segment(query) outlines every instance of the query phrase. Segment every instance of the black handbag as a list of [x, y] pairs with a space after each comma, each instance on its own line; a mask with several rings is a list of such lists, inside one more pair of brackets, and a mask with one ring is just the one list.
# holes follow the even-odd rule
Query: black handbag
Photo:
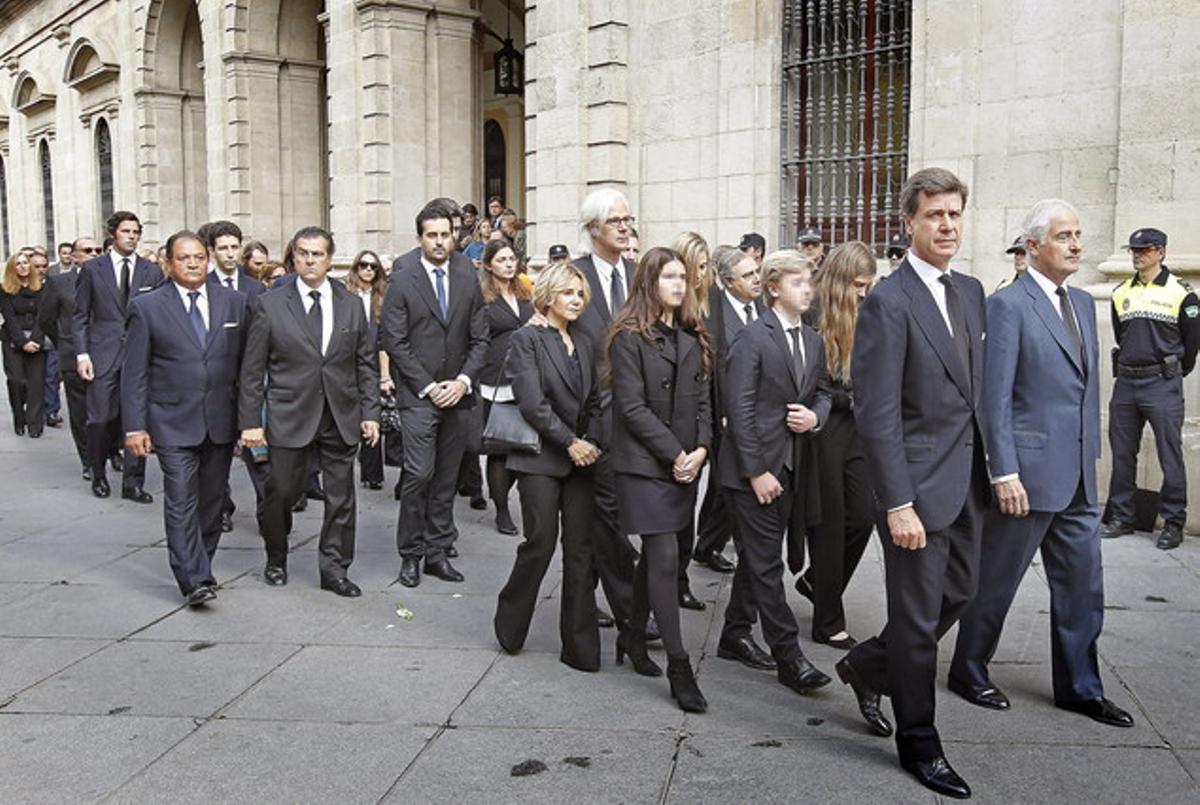
[[[523, 417], [515, 401], [499, 402], [495, 400], [500, 387], [496, 385], [491, 402], [490, 411], [482, 432], [482, 452], [491, 455], [517, 452], [541, 454], [541, 436]], [[538, 353], [539, 371], [541, 356], [535, 341], [534, 351]]]
[[382, 433], [397, 433], [401, 430], [400, 421], [400, 417], [397, 400], [394, 392], [383, 392], [381, 396], [380, 429]]

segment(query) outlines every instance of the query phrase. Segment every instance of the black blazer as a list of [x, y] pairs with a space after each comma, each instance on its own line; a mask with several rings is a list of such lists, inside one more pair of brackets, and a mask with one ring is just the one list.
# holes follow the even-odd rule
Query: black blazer
[[[593, 263], [591, 255], [583, 255], [571, 263], [582, 272], [590, 287], [591, 295], [590, 301], [572, 329], [591, 342], [593, 354], [598, 355], [604, 354], [609, 326], [612, 320], [612, 315], [608, 309], [601, 281]], [[626, 278], [626, 298], [631, 287], [636, 267], [632, 262], [622, 256], [622, 263]]]
[[[97, 377], [120, 368], [123, 355], [127, 309], [127, 302], [121, 298], [109, 251], [85, 262], [77, 278], [74, 317], [74, 345], [77, 353], [88, 353]], [[133, 260], [130, 282], [130, 299], [140, 294], [152, 291], [164, 282], [164, 275], [160, 267], [140, 257]]]
[[[15, 350], [20, 351], [29, 340], [42, 346], [45, 335], [43, 331], [41, 310], [46, 296], [46, 287], [42, 286], [39, 290], [33, 291], [27, 288], [19, 288], [16, 294], [10, 294], [0, 289], [0, 316], [3, 316], [3, 323], [0, 327], [4, 342], [8, 344]], [[29, 331], [31, 335], [25, 336], [25, 331]]]
[[[248, 274], [243, 266], [238, 266], [236, 270], [237, 276], [237, 287], [235, 291], [244, 295], [248, 302], [254, 302], [257, 297], [266, 290], [266, 286], [261, 282]], [[206, 282], [210, 288], [218, 286], [228, 289], [223, 280], [223, 275], [217, 270], [210, 270], [207, 275]]]
[[613, 340], [610, 353], [612, 377], [613, 418], [612, 462], [615, 471], [673, 481], [672, 466], [678, 454], [704, 447], [711, 453], [712, 433], [710, 376], [703, 369], [702, 350], [694, 333], [682, 328], [672, 331], [657, 324], [650, 339], [628, 331], [620, 331]]
[[503, 385], [505, 362], [512, 334], [526, 323], [533, 315], [533, 308], [529, 301], [518, 300], [518, 313], [514, 312], [507, 302], [500, 297], [490, 303], [485, 303], [485, 313], [489, 334], [489, 341], [484, 364], [479, 376], [480, 382], [492, 386]]
[[578, 378], [571, 365], [572, 361], [557, 329], [550, 327], [521, 327], [512, 333], [504, 371], [510, 380], [517, 403], [523, 417], [542, 437], [542, 448], [539, 454], [515, 452], [507, 454], [506, 465], [512, 471], [565, 478], [575, 467], [565, 450], [578, 437], [597, 443], [600, 413], [600, 395], [597, 382], [595, 357], [588, 342], [575, 336], [573, 325], [571, 331], [579, 361], [580, 372]]
[[79, 271], [73, 267], [70, 271], [64, 272], [48, 277], [44, 290], [41, 308], [41, 328], [52, 340], [58, 353], [61, 368], [74, 371], [76, 360], [76, 353], [73, 337], [73, 318], [75, 302], [75, 289]]
[[324, 355], [308, 331], [304, 306], [299, 293], [309, 287], [299, 280], [269, 290], [259, 296], [255, 304], [241, 369], [238, 417], [240, 429], [260, 428], [265, 398], [267, 442], [286, 448], [308, 447], [317, 434], [326, 403], [346, 445], [359, 443], [361, 421], [379, 421], [380, 402], [377, 356], [360, 299], [338, 283], [332, 283], [333, 329]]
[[927, 532], [942, 531], [955, 520], [963, 508], [972, 481], [975, 456], [984, 432], [982, 411], [985, 311], [985, 294], [977, 279], [952, 271], [951, 276], [962, 302], [970, 339], [971, 373], [962, 365], [954, 341], [929, 289], [906, 259], [866, 297], [859, 310], [852, 361], [855, 421], [868, 461], [879, 508], [885, 511], [912, 501]]
[[[768, 310], [758, 319], [744, 328], [734, 341], [729, 354], [724, 392], [727, 421], [718, 462], [718, 476], [722, 486], [746, 490], [749, 479], [765, 472], [781, 477], [789, 451], [808, 466], [814, 466], [815, 433], [795, 434], [786, 427], [787, 404], [800, 402], [813, 411], [820, 425], [826, 421], [831, 407], [831, 397], [822, 339], [806, 324], [801, 333], [805, 351], [805, 377], [797, 378], [787, 334], [773, 310]], [[815, 472], [806, 472], [806, 478], [793, 477], [794, 485], [815, 481]]]
[[[738, 333], [745, 327], [737, 311], [733, 309], [724, 288], [714, 285], [709, 292], [709, 315], [706, 320], [706, 328], [712, 341], [714, 354], [713, 391], [713, 410], [714, 430], [718, 432], [721, 428], [721, 422], [725, 415], [722, 394], [729, 349]], [[767, 308], [760, 298], [753, 301], [756, 319], [761, 318]]]
[[433, 407], [433, 402], [419, 394], [432, 383], [453, 379], [462, 373], [471, 379], [472, 394], [465, 395], [457, 407], [464, 408], [473, 406], [488, 343], [487, 322], [476, 270], [470, 260], [460, 253], [452, 253], [448, 263], [449, 308], [445, 322], [441, 317], [434, 288], [420, 261], [419, 249], [397, 258], [384, 301], [380, 336], [383, 349], [390, 355], [392, 375], [396, 382], [398, 403], [401, 408]]

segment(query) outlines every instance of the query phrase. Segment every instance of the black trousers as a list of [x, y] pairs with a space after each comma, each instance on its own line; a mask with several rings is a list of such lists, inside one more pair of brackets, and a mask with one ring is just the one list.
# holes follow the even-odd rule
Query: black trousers
[[39, 430], [43, 427], [44, 413], [44, 393], [46, 362], [46, 355], [44, 351], [29, 353], [14, 348], [6, 341], [3, 345], [3, 363], [7, 381], [7, 388], [15, 427], [28, 427], [33, 430]]
[[[344, 578], [354, 558], [355, 545], [356, 505], [354, 474], [354, 458], [358, 443], [345, 444], [330, 412], [326, 406], [313, 444], [319, 451], [319, 464], [324, 482], [324, 516], [318, 544], [318, 564], [322, 580], [333, 581]], [[309, 472], [310, 447], [286, 448], [271, 445], [270, 475], [267, 480], [264, 519], [264, 535], [268, 566], [286, 567], [290, 524], [290, 509], [303, 491]]]
[[[896, 546], [887, 528], [886, 516], [882, 514], [878, 526], [884, 547], [888, 620], [881, 634], [857, 645], [845, 658], [868, 687], [891, 698], [897, 727], [896, 740], [901, 760], [929, 760], [942, 754], [940, 739], [934, 723], [938, 641], [957, 621], [974, 596], [978, 584], [983, 504], [977, 493], [970, 493], [957, 519], [947, 529], [926, 534], [927, 544], [923, 549], [911, 550]], [[983, 465], [982, 456], [976, 456], [977, 472]]]
[[518, 547], [515, 562], [509, 578], [499, 595], [494, 623], [497, 640], [506, 651], [514, 654], [524, 646], [541, 583], [553, 557], [560, 533], [563, 547], [560, 621], [561, 661], [580, 670], [594, 671], [600, 668], [600, 645], [593, 580], [595, 571], [590, 511], [593, 488], [591, 473], [576, 468], [564, 478], [536, 475], [520, 475], [518, 485], [525, 539]]
[[1184, 419], [1184, 403], [1181, 376], [1168, 379], [1159, 376], [1146, 378], [1119, 377], [1115, 380], [1109, 408], [1109, 437], [1112, 454], [1112, 469], [1108, 499], [1110, 520], [1128, 523], [1135, 522], [1134, 495], [1136, 488], [1137, 462], [1145, 423], [1150, 424], [1163, 477], [1159, 502], [1159, 512], [1165, 523], [1182, 527], [1186, 520], [1187, 492], [1187, 477], [1183, 457], [1181, 432]]
[[846, 629], [842, 596], [858, 565], [874, 528], [874, 495], [868, 475], [865, 455], [855, 430], [853, 416], [848, 410], [833, 410], [820, 432], [818, 464], [821, 482], [821, 523], [808, 531], [810, 564], [804, 575], [813, 590], [813, 614], [812, 637], [820, 642]]
[[[98, 375], [88, 385], [86, 395], [88, 453], [94, 480], [106, 479], [106, 463], [110, 454], [123, 449], [124, 441], [120, 411], [120, 370], [114, 370], [102, 375]], [[129, 450], [124, 450], [123, 460], [122, 489], [127, 493], [143, 487], [145, 479], [145, 459], [136, 458]]]
[[232, 457], [233, 444], [215, 444], [207, 440], [197, 447], [167, 447], [156, 445], [155, 450], [163, 474], [164, 492], [164, 522], [171, 569], [181, 592], [186, 595], [201, 584], [216, 584], [210, 566], [221, 536], [220, 520], [221, 506]]
[[45, 350], [46, 358], [46, 365], [44, 375], [44, 411], [46, 416], [58, 415], [61, 409], [60, 380], [60, 369], [57, 349]]
[[401, 484], [401, 503], [396, 535], [398, 553], [403, 557], [424, 557], [428, 561], [438, 561], [453, 543], [457, 534], [453, 518], [453, 507], [457, 479], [467, 436], [466, 428], [461, 421], [463, 412], [456, 409], [439, 409], [432, 406], [421, 406], [401, 410], [401, 419], [404, 454]]
[[90, 466], [87, 444], [87, 420], [86, 401], [87, 383], [78, 376], [74, 366], [63, 365], [60, 370], [65, 392], [70, 432], [81, 463], [85, 466]]
[[620, 624], [628, 623], [633, 615], [633, 594], [638, 553], [620, 526], [614, 473], [609, 455], [604, 452], [592, 467], [594, 491], [591, 526], [596, 560], [596, 573], [614, 617]]
[[738, 558], [721, 638], [730, 640], [749, 635], [756, 616], [761, 617], [763, 637], [777, 662], [786, 662], [803, 656], [798, 639], [798, 626], [794, 615], [787, 603], [783, 582], [783, 540], [791, 520], [795, 495], [791, 488], [790, 478], [786, 475], [779, 479], [785, 492], [769, 504], [761, 505], [747, 484], [747, 489], [725, 489], [725, 496], [735, 519], [735, 541]]

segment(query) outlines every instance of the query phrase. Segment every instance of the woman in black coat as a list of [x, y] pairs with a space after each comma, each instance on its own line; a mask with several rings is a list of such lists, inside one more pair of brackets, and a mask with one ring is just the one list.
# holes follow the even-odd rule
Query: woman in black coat
[[[505, 240], [488, 242], [482, 256], [481, 290], [486, 304], [485, 312], [489, 328], [489, 344], [484, 366], [479, 376], [480, 395], [483, 400], [483, 422], [487, 421], [494, 401], [503, 402], [513, 400], [513, 391], [504, 372], [504, 364], [512, 334], [523, 326], [534, 314], [529, 292], [517, 276], [517, 257], [511, 245]], [[502, 534], [515, 536], [518, 532], [509, 512], [508, 499], [514, 479], [506, 467], [503, 453], [486, 457], [488, 493], [496, 509], [496, 528]], [[465, 460], [478, 461], [478, 456], [468, 455]]]
[[548, 327], [520, 327], [512, 333], [505, 370], [522, 417], [541, 436], [540, 452], [512, 452], [506, 457], [507, 469], [516, 473], [525, 535], [509, 578], [499, 596], [494, 622], [495, 637], [506, 652], [517, 654], [524, 645], [541, 583], [554, 554], [562, 520], [563, 566], [560, 620], [561, 662], [581, 671], [597, 671], [600, 666], [600, 650], [594, 591], [594, 555], [591, 537], [594, 490], [590, 468], [600, 455], [594, 435], [600, 424], [600, 398], [596, 378], [596, 362], [586, 339], [576, 338], [573, 325], [590, 299], [588, 282], [577, 268], [566, 263], [543, 270], [533, 291], [533, 306], [550, 322]]
[[[380, 257], [373, 251], [365, 250], [358, 253], [344, 281], [347, 290], [359, 297], [363, 305], [369, 328], [369, 337], [373, 344], [377, 342], [383, 299], [386, 293], [387, 281]], [[364, 438], [359, 445], [360, 478], [362, 485], [374, 490], [382, 489], [384, 480], [384, 439], [378, 439], [374, 445]], [[377, 356], [380, 373], [380, 395], [395, 388], [390, 374], [387, 353], [378, 349]]]
[[44, 383], [46, 364], [46, 340], [39, 323], [42, 294], [42, 281], [26, 253], [18, 252], [7, 260], [0, 286], [0, 314], [3, 318], [2, 335], [3, 364], [7, 380], [7, 389], [12, 411], [14, 432], [23, 436], [27, 428], [31, 438], [40, 438], [43, 428]]
[[640, 534], [643, 546], [635, 583], [633, 623], [619, 638], [618, 655], [629, 652], [639, 673], [647, 671], [643, 631], [648, 608], [653, 610], [667, 651], [670, 692], [684, 711], [703, 712], [707, 704], [697, 685], [682, 640], [677, 592], [678, 553], [677, 535], [694, 517], [696, 482], [711, 445], [711, 392], [712, 350], [688, 284], [685, 266], [675, 251], [656, 247], [645, 254], [639, 264], [626, 305], [612, 324], [608, 347], [614, 407], [612, 457], [621, 523], [624, 532]]

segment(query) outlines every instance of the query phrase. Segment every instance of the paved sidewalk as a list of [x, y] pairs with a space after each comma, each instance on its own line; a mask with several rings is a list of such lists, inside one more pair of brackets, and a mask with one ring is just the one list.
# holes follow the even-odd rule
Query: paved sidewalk
[[[298, 517], [289, 586], [269, 589], [261, 580], [263, 553], [254, 530], [252, 493], [240, 463], [232, 471], [239, 511], [216, 559], [220, 599], [204, 612], [184, 609], [165, 560], [158, 464], [151, 458], [148, 489], [157, 496], [154, 506], [93, 499], [79, 474], [65, 430], [49, 430], [41, 441], [18, 439], [5, 427], [0, 447], [0, 801], [254, 802], [929, 802], [936, 799], [898, 769], [892, 741], [867, 736], [848, 689], [836, 683], [810, 697], [796, 696], [766, 675], [714, 657], [730, 577], [693, 569], [693, 591], [710, 605], [705, 613], [684, 612], [685, 636], [711, 707], [707, 715], [683, 715], [669, 699], [665, 679], [647, 679], [612, 664], [613, 630], [603, 630], [605, 667], [597, 675], [575, 672], [557, 662], [557, 566], [544, 585], [527, 650], [517, 658], [501, 654], [490, 632], [496, 594], [507, 575], [517, 540], [493, 532], [489, 515], [459, 506], [462, 585], [427, 579], [414, 592], [393, 584], [399, 566], [393, 539], [397, 506], [389, 491], [360, 491], [359, 545], [351, 576], [364, 590], [363, 599], [344, 600], [317, 588], [315, 545], [320, 505]], [[938, 716], [949, 758], [984, 802], [1200, 802], [1200, 539], [1164, 554], [1141, 534], [1105, 544], [1107, 611], [1101, 654], [1107, 694], [1138, 720], [1134, 730], [1106, 728], [1050, 705], [1047, 590], [1040, 572], [1030, 573], [1015, 604], [992, 674], [1015, 703], [1007, 714], [978, 710], [946, 692], [943, 678], [954, 635], [943, 643]], [[851, 632], [864, 638], [879, 628], [884, 615], [880, 550], [873, 544], [846, 597]], [[830, 674], [839, 652], [804, 641], [805, 651]], [[514, 777], [513, 768], [526, 760], [545, 764], [538, 773]], [[811, 610], [799, 597], [793, 602], [806, 636]], [[396, 617], [398, 603], [415, 613], [411, 621]]]

